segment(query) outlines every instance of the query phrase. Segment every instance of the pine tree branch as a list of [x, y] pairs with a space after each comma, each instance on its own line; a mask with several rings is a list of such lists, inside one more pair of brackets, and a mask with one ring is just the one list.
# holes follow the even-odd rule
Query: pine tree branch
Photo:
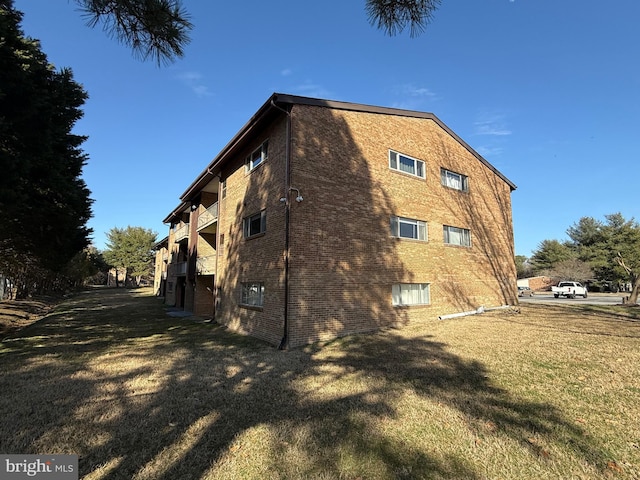
[[370, 23], [380, 29], [384, 30], [388, 35], [393, 36], [400, 33], [408, 26], [410, 30], [410, 36], [415, 37], [424, 31], [433, 18], [435, 10], [439, 7], [441, 0], [367, 0], [365, 8], [369, 18]]
[[93, 28], [102, 23], [104, 31], [111, 37], [132, 48], [134, 54], [144, 60], [153, 58], [158, 65], [169, 63], [184, 56], [184, 48], [190, 41], [189, 34], [193, 27], [188, 15], [181, 5], [180, 0], [76, 0], [87, 19], [87, 25]]

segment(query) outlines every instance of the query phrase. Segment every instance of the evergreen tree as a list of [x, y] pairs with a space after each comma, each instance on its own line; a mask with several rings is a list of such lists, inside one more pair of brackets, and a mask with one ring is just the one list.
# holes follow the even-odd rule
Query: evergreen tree
[[531, 260], [532, 268], [536, 274], [549, 273], [558, 263], [575, 258], [575, 253], [570, 245], [566, 243], [562, 243], [557, 240], [544, 240], [539, 244], [538, 248], [532, 255]]
[[630, 303], [636, 304], [640, 293], [640, 224], [633, 219], [627, 220], [619, 213], [605, 215], [605, 222], [589, 217], [583, 217], [566, 231], [572, 242], [561, 243], [556, 240], [543, 240], [532, 258], [536, 271], [563, 272], [563, 278], [582, 280], [592, 271], [597, 279], [605, 281], [629, 283], [632, 289], [629, 299]]
[[632, 288], [629, 302], [635, 304], [637, 302], [640, 291], [640, 224], [633, 219], [627, 221], [620, 213], [605, 215], [606, 222], [600, 225], [600, 238], [589, 247], [594, 260], [596, 270], [599, 274], [599, 278], [609, 280], [617, 281], [621, 280], [630, 283]]
[[103, 253], [104, 258], [108, 264], [117, 269], [125, 269], [125, 278], [135, 277], [137, 285], [142, 277], [150, 273], [152, 262], [154, 255], [153, 248], [156, 242], [157, 237], [157, 233], [149, 229], [129, 226], [125, 228], [114, 227], [106, 234], [107, 238], [107, 248]]
[[88, 19], [89, 26], [93, 27], [101, 23], [105, 31], [110, 35], [133, 49], [134, 53], [143, 59], [154, 58], [158, 64], [182, 57], [184, 53], [183, 49], [190, 42], [189, 33], [193, 26], [189, 21], [189, 17], [181, 5], [180, 0], [76, 0]]
[[29, 258], [28, 265], [57, 273], [79, 252], [88, 245], [90, 230], [85, 226], [91, 215], [90, 193], [80, 176], [87, 157], [80, 147], [86, 138], [72, 133], [73, 126], [82, 115], [80, 108], [88, 97], [81, 86], [75, 82], [70, 69], [55, 70], [48, 62], [37, 40], [25, 37], [20, 27], [22, 14], [13, 8], [13, 0], [0, 0], [0, 172], [0, 259], [7, 263], [16, 258]]
[[432, 21], [434, 12], [440, 4], [440, 0], [367, 0], [365, 6], [367, 12], [371, 23], [392, 36], [403, 31], [407, 27], [409, 27], [411, 36], [415, 36], [424, 31], [428, 24]]

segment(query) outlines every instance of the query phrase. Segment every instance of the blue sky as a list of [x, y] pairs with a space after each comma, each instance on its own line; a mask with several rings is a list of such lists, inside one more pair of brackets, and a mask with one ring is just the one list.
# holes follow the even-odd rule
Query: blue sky
[[90, 222], [96, 247], [104, 248], [105, 234], [111, 227], [141, 226], [155, 230], [161, 239], [169, 231], [162, 221], [179, 202], [179, 196], [273, 92], [432, 112], [519, 187], [512, 195], [516, 253], [529, 256], [544, 239], [566, 240], [566, 229], [585, 215], [604, 220], [604, 215], [617, 212], [640, 220], [637, 189], [640, 178], [640, 27], [640, 1], [626, 0], [604, 3], [593, 0], [443, 0], [432, 24], [416, 39], [406, 33], [392, 38], [369, 24], [362, 1], [327, 0], [320, 2], [274, 0], [261, 2], [183, 1], [195, 26], [185, 57], [166, 67], [136, 60], [128, 48], [111, 39], [99, 28], [89, 29], [72, 0], [15, 0], [15, 7], [24, 13], [22, 28], [26, 35], [40, 39], [43, 50], [56, 67], [69, 67], [90, 95], [75, 133], [90, 136], [82, 148], [90, 156], [83, 175], [92, 193], [94, 217]]

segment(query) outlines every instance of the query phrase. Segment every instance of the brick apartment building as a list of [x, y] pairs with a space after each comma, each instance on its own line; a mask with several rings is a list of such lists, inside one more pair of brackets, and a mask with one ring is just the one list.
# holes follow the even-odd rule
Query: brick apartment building
[[443, 314], [517, 303], [516, 278], [510, 194], [516, 187], [433, 114], [279, 94], [274, 93], [183, 193], [180, 204], [163, 220], [170, 226], [168, 239], [157, 250], [162, 264], [156, 275], [164, 276], [165, 302], [211, 318], [233, 330], [260, 338], [277, 345], [291, 347], [352, 333], [434, 319]]
[[166, 293], [166, 288], [168, 268], [169, 253], [168, 242], [168, 237], [166, 237], [157, 242], [153, 249], [155, 250], [154, 275], [154, 282], [153, 286], [155, 295], [161, 297], [165, 297]]

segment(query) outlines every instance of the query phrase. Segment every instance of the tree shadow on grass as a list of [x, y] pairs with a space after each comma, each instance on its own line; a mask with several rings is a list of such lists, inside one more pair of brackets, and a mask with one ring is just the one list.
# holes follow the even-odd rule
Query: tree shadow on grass
[[21, 333], [21, 337], [1, 344], [0, 408], [7, 413], [0, 418], [0, 450], [4, 453], [78, 453], [81, 478], [159, 479], [220, 478], [241, 474], [248, 478], [485, 478], [482, 469], [454, 451], [438, 454], [403, 437], [396, 423], [403, 421], [400, 402], [408, 393], [458, 412], [470, 428], [482, 432], [486, 425], [539, 456], [539, 448], [528, 439], [535, 434], [555, 444], [568, 443], [587, 465], [602, 466], [607, 462], [600, 448], [550, 404], [521, 401], [493, 384], [484, 365], [450, 353], [446, 345], [425, 337], [408, 337], [395, 330], [370, 335], [345, 338], [327, 346], [280, 352], [257, 340], [231, 334], [221, 327], [167, 317], [155, 298], [135, 298], [125, 291], [98, 291], [63, 304], [51, 317]]
[[[523, 312], [531, 312], [544, 317], [536, 319], [536, 324], [538, 328], [572, 334], [595, 336], [627, 338], [640, 338], [640, 320], [629, 316], [606, 310], [591, 308], [587, 305], [583, 306], [567, 305], [528, 305], [521, 307]], [[530, 324], [530, 322], [511, 317], [508, 322], [515, 324]]]

